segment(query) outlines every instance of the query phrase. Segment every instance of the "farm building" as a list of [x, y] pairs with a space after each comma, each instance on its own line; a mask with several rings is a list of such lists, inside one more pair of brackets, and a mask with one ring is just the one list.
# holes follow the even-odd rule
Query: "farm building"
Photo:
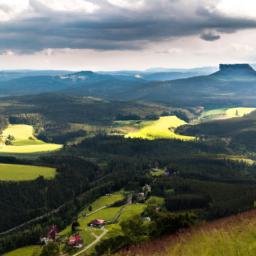
[[146, 199], [145, 194], [144, 192], [139, 192], [141, 193], [137, 193], [137, 201], [140, 202], [145, 200]]
[[88, 224], [88, 226], [95, 227], [101, 227], [105, 225], [106, 223], [106, 221], [102, 219], [96, 219], [92, 221]]
[[73, 247], [80, 248], [83, 246], [83, 242], [79, 234], [75, 234], [75, 235], [70, 236], [67, 243], [68, 243], [68, 245]]

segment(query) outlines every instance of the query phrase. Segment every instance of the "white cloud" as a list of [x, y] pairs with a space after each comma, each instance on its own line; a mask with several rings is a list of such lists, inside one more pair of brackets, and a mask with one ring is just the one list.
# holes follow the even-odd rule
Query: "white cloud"
[[4, 50], [6, 51], [2, 51], [0, 54], [0, 55], [5, 56], [13, 56], [16, 54], [11, 50]]
[[17, 17], [19, 15], [29, 7], [29, 0], [0, 0], [0, 22], [5, 22]]
[[248, 44], [244, 44], [235, 43], [231, 44], [231, 47], [234, 48], [232, 49], [238, 52], [243, 52], [243, 54], [247, 54], [251, 53], [255, 51], [253, 47]]
[[173, 55], [180, 54], [184, 51], [180, 48], [169, 48], [171, 49], [164, 50], [156, 51], [156, 53], [161, 54], [167, 54], [171, 55], [175, 54]]
[[51, 9], [55, 11], [74, 12], [81, 12], [92, 13], [99, 9], [99, 7], [97, 4], [84, 0], [38, 0], [40, 3]]
[[220, 0], [220, 1], [217, 5], [217, 9], [225, 13], [225, 14], [239, 17], [256, 18], [256, 1], [254, 0]]
[[144, 7], [145, 3], [145, 1], [143, 0], [108, 0], [108, 2], [112, 5], [122, 8], [127, 9], [139, 9], [143, 7]]

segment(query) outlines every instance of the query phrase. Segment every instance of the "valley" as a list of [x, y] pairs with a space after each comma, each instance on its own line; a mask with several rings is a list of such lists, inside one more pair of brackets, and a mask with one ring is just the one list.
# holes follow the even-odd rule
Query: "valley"
[[[0, 253], [9, 256], [23, 255], [29, 256], [56, 255], [103, 255], [107, 252], [113, 254], [125, 248], [156, 239], [164, 235], [174, 234], [180, 230], [191, 230], [199, 224], [212, 221], [251, 210], [255, 207], [256, 189], [255, 149], [254, 136], [256, 125], [255, 105], [246, 100], [242, 102], [231, 99], [221, 103], [217, 100], [202, 97], [194, 104], [198, 98], [197, 90], [188, 84], [192, 81], [207, 81], [213, 79], [218, 86], [247, 77], [246, 81], [254, 81], [254, 72], [243, 66], [234, 78], [224, 65], [219, 72], [201, 77], [193, 77], [169, 81], [151, 81], [150, 87], [145, 80], [138, 85], [133, 78], [118, 75], [115, 79], [117, 84], [112, 89], [120, 96], [120, 100], [110, 97], [103, 87], [110, 84], [109, 79], [117, 74], [95, 74], [91, 72], [74, 73], [51, 77], [56, 87], [54, 92], [2, 98], [0, 112], [1, 145], [0, 150], [0, 215]], [[79, 88], [76, 93], [56, 93], [59, 81], [86, 90], [83, 83], [88, 83], [92, 78], [95, 88], [89, 93], [78, 95]], [[128, 82], [133, 84], [133, 90], [142, 90], [144, 95], [138, 100], [131, 97], [124, 100], [120, 95], [127, 94]], [[192, 236], [183, 252], [183, 245], [174, 245], [179, 255], [193, 249], [196, 240]], [[205, 242], [200, 238], [203, 247], [211, 243], [207, 239], [215, 234], [205, 235]], [[154, 96], [164, 94], [161, 100], [148, 98], [152, 92]], [[182, 91], [183, 86], [187, 87], [184, 98], [180, 98]], [[48, 232], [56, 225], [53, 238]], [[116, 81], [129, 79], [122, 86]], [[157, 93], [152, 91], [155, 85], [158, 89]], [[175, 98], [169, 90], [177, 92]], [[168, 94], [171, 98], [165, 103]], [[22, 88], [22, 83], [16, 83]], [[145, 85], [149, 86], [145, 92]], [[36, 81], [39, 77], [33, 76]], [[31, 80], [25, 77], [25, 81]]]
[[256, 2], [249, 0], [160, 0], [51, 0], [0, 0], [0, 244], [0, 256], [256, 256], [256, 45]]

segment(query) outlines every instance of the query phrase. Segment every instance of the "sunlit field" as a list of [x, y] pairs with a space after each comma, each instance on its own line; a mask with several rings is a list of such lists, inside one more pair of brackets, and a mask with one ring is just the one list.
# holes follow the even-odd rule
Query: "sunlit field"
[[140, 131], [128, 133], [128, 134], [124, 136], [127, 138], [138, 138], [151, 140], [158, 139], [177, 139], [186, 141], [195, 139], [194, 137], [181, 135], [175, 133], [174, 130], [178, 127], [186, 124], [186, 122], [182, 120], [175, 116], [163, 116], [165, 117], [160, 117], [160, 119], [151, 123], [151, 124], [144, 127], [139, 130]]
[[[35, 153], [48, 152], [58, 150], [62, 148], [62, 145], [49, 143], [46, 143], [42, 141], [37, 139], [34, 135], [34, 131], [33, 126], [27, 125], [9, 125], [3, 132], [1, 138], [0, 149], [0, 153]], [[12, 139], [10, 144], [9, 146], [6, 142], [11, 135]]]
[[6, 164], [0, 164], [0, 181], [24, 181], [33, 180], [39, 177], [39, 176], [43, 176], [44, 178], [49, 179], [54, 178], [56, 171], [54, 168], [45, 167], [37, 166], [26, 165]]
[[228, 108], [216, 109], [203, 112], [201, 116], [199, 117], [200, 121], [206, 121], [217, 120], [233, 118], [240, 117], [247, 115], [256, 110], [256, 108], [251, 108], [239, 107], [237, 108]]

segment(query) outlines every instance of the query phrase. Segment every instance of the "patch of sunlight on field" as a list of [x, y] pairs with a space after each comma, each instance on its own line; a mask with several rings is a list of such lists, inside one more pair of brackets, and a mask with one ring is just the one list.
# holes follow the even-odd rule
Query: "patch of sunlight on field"
[[[9, 125], [2, 133], [1, 138], [0, 149], [0, 153], [38, 153], [54, 151], [58, 150], [62, 148], [62, 145], [49, 143], [46, 143], [38, 139], [34, 136], [34, 130], [33, 126], [29, 125], [26, 125], [20, 124], [18, 125]], [[5, 141], [7, 140], [9, 136], [13, 136], [14, 138], [11, 145], [5, 145]]]
[[245, 115], [247, 115], [256, 110], [255, 108], [231, 108], [226, 111], [226, 115], [231, 118], [232, 117], [241, 117]]
[[249, 165], [251, 165], [255, 164], [255, 160], [253, 160], [249, 158], [243, 156], [235, 155], [225, 155], [217, 154], [219, 155], [215, 155], [214, 158], [221, 159], [228, 159], [234, 161], [243, 162]]
[[238, 117], [242, 117], [251, 113], [252, 112], [256, 110], [256, 108], [236, 107], [238, 108], [226, 108], [210, 110], [203, 112], [199, 118], [202, 121], [204, 121], [219, 120], [233, 118]]
[[132, 132], [125, 135], [125, 138], [138, 138], [151, 140], [158, 139], [177, 139], [186, 141], [189, 140], [194, 140], [195, 138], [196, 137], [180, 135], [175, 133], [174, 129], [178, 127], [186, 124], [186, 122], [182, 120], [175, 116], [163, 116], [165, 117], [160, 117], [160, 119], [151, 123], [152, 124], [148, 125], [136, 132]]
[[55, 177], [56, 171], [54, 168], [38, 166], [27, 165], [7, 164], [0, 164], [0, 181], [24, 181], [33, 180], [39, 177], [40, 176], [42, 176], [47, 179], [51, 179]]
[[29, 247], [24, 247], [10, 252], [3, 255], [4, 256], [30, 256], [39, 255], [41, 251], [41, 247], [39, 246], [27, 246]]

